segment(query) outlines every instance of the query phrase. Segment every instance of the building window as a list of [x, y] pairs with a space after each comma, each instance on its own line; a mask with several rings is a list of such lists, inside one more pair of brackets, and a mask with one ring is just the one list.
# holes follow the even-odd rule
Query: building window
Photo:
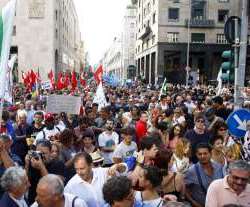
[[169, 8], [168, 19], [170, 21], [178, 21], [179, 17], [179, 8]]
[[131, 23], [130, 26], [130, 28], [134, 28], [135, 27], [135, 23]]
[[152, 46], [155, 42], [155, 35], [153, 35], [152, 38]]
[[224, 23], [228, 17], [229, 13], [229, 10], [218, 10], [218, 22], [220, 22]]
[[170, 32], [168, 33], [167, 34], [167, 42], [178, 42], [178, 39], [179, 33], [174, 32]]
[[56, 22], [58, 19], [58, 12], [59, 11], [55, 10], [55, 16]]
[[58, 29], [56, 29], [55, 32], [55, 38], [58, 39]]
[[249, 46], [250, 42], [250, 35], [248, 35], [247, 45], [248, 44]]
[[217, 43], [220, 44], [227, 44], [227, 41], [224, 34], [217, 34]]
[[153, 0], [153, 5], [155, 5], [155, 0]]
[[146, 15], [146, 8], [144, 8], [143, 16], [145, 17]]
[[229, 2], [229, 0], [219, 0], [219, 2], [226, 3], [224, 2]]
[[13, 30], [12, 35], [15, 36], [16, 36], [16, 26], [13, 26]]
[[152, 18], [153, 24], [156, 22], [156, 13], [154, 13]]
[[149, 2], [147, 6], [148, 13], [150, 13], [151, 9], [151, 6]]
[[194, 43], [205, 43], [205, 34], [203, 33], [192, 33], [191, 36], [191, 41]]

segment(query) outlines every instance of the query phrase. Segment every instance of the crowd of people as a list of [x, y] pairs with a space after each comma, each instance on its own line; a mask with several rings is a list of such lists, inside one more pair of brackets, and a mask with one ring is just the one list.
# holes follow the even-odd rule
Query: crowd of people
[[[108, 105], [101, 107], [93, 101], [94, 88], [90, 88], [70, 94], [82, 96], [82, 106], [79, 114], [67, 114], [63, 112], [55, 114], [46, 111], [46, 97], [56, 91], [42, 91], [34, 96], [20, 87], [15, 90], [15, 102], [11, 104], [5, 104], [2, 114], [0, 132], [0, 207], [151, 207], [189, 207], [203, 207], [250, 206], [250, 166], [248, 158], [250, 147], [246, 140], [250, 141], [250, 119], [247, 123], [247, 131], [245, 137], [235, 137], [229, 133], [226, 121], [229, 115], [234, 110], [233, 96], [230, 90], [217, 97], [214, 87], [200, 86], [189, 88], [169, 85], [165, 94], [160, 93], [160, 90], [150, 89], [140, 84], [129, 87], [105, 87], [105, 93]], [[247, 101], [242, 107], [250, 110], [250, 105]]]

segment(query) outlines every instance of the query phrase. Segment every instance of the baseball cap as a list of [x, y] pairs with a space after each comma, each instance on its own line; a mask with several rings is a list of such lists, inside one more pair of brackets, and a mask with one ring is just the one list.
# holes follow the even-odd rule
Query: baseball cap
[[45, 121], [53, 121], [54, 119], [54, 117], [52, 113], [46, 113], [45, 116]]

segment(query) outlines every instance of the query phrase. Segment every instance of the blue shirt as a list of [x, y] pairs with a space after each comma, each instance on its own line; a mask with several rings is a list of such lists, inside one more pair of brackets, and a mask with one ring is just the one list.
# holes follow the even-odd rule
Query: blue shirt
[[[204, 192], [198, 180], [197, 174], [196, 172], [195, 165], [192, 165], [185, 174], [184, 179], [186, 185], [189, 190], [193, 199], [202, 205], [205, 206], [206, 192]], [[221, 165], [217, 163], [212, 162], [213, 172], [212, 176], [207, 175], [203, 168], [202, 167], [199, 162], [196, 165], [198, 166], [198, 170], [200, 174], [201, 178], [202, 186], [207, 190], [209, 186], [212, 182], [213, 181], [217, 179], [223, 178], [223, 169]]]

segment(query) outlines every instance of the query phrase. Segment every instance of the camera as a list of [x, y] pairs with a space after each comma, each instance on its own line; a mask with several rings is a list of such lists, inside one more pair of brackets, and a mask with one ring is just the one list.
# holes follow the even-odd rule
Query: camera
[[39, 151], [30, 150], [28, 154], [29, 154], [30, 158], [35, 158], [33, 159], [39, 160], [39, 158], [43, 159], [43, 153]]

